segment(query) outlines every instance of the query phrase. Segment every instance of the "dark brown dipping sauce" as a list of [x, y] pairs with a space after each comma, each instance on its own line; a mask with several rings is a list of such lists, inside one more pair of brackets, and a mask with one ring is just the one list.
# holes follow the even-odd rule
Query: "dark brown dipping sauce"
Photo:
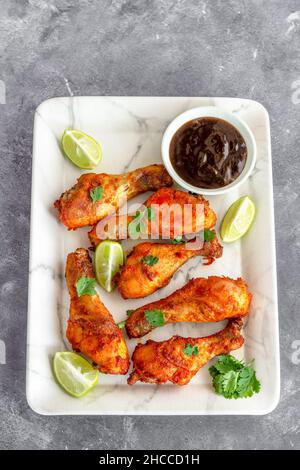
[[238, 130], [232, 125], [224, 120], [212, 117], [205, 117], [190, 121], [177, 130], [172, 139], [170, 146], [170, 159], [173, 167], [180, 177], [194, 186], [206, 188], [219, 188], [227, 185], [234, 181], [241, 173], [244, 169], [247, 157], [247, 148], [244, 139]]

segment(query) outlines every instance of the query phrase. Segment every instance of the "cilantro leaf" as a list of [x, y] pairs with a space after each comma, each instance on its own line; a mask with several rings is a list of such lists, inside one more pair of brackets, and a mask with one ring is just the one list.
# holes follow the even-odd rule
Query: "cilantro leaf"
[[96, 187], [95, 188], [90, 190], [90, 196], [92, 200], [94, 203], [102, 199], [103, 193], [103, 188], [100, 184], [100, 186]]
[[223, 393], [223, 376], [219, 374], [213, 378], [213, 386], [215, 390], [216, 393], [222, 395]]
[[138, 211], [132, 216], [133, 220], [129, 223], [128, 228], [129, 236], [134, 239], [136, 238], [136, 234], [143, 232], [145, 232], [146, 228], [145, 221], [146, 223], [145, 217], [147, 216], [148, 221], [154, 220], [155, 216], [155, 214], [154, 210], [150, 207], [148, 208], [147, 208], [142, 211]]
[[223, 393], [225, 398], [233, 398], [234, 394], [236, 390], [238, 378], [239, 376], [238, 372], [237, 372], [233, 370], [226, 372], [226, 374], [222, 375], [222, 383]]
[[209, 242], [211, 241], [215, 238], [216, 234], [216, 233], [209, 229], [204, 229], [201, 233], [202, 237], [203, 235], [203, 239], [205, 242]]
[[192, 345], [188, 343], [184, 346], [186, 347], [183, 349], [184, 354], [190, 357], [193, 356], [198, 356], [199, 354], [199, 350], [197, 345], [192, 346]]
[[117, 324], [120, 329], [124, 329], [125, 327], [126, 321], [125, 320], [121, 322], [120, 322]]
[[209, 368], [209, 372], [211, 376], [213, 379], [219, 376], [220, 377], [221, 377], [221, 373], [220, 375], [219, 373], [215, 366], [214, 365], [210, 367]]
[[164, 325], [165, 324], [164, 315], [162, 311], [157, 309], [152, 309], [154, 310], [146, 310], [145, 312], [145, 316], [146, 320], [150, 323], [151, 326], [155, 327], [159, 327]]
[[82, 296], [83, 295], [96, 295], [95, 284], [96, 286], [96, 280], [95, 278], [87, 277], [80, 277], [76, 283], [76, 289], [78, 297]]
[[128, 317], [134, 312], [133, 308], [132, 310], [128, 310], [127, 309], [126, 314]]
[[181, 244], [185, 243], [185, 240], [183, 240], [182, 236], [177, 236], [175, 239], [171, 240], [170, 241], [171, 244]]
[[155, 218], [155, 213], [153, 209], [154, 208], [148, 207], [147, 210], [147, 216], [149, 221], [154, 220]]
[[224, 374], [232, 370], [236, 371], [242, 368], [243, 368], [243, 363], [237, 360], [234, 356], [228, 355], [223, 355], [219, 357], [217, 362], [211, 368], [215, 369], [217, 373], [222, 373]]
[[143, 216], [143, 213], [141, 211], [137, 211], [132, 217], [134, 218], [132, 219], [137, 219], [138, 217]]
[[145, 256], [142, 258], [142, 262], [147, 265], [152, 266], [158, 262], [159, 258], [157, 257], [155, 257], [151, 255], [147, 256]]
[[214, 365], [209, 368], [209, 372], [213, 379], [212, 384], [217, 394], [221, 394], [226, 398], [244, 398], [253, 396], [254, 393], [258, 393], [260, 391], [261, 385], [256, 376], [256, 373], [251, 363], [249, 364], [245, 364], [230, 355], [222, 355]]
[[145, 231], [145, 226], [143, 222], [142, 221], [140, 222], [136, 225], [136, 232], [140, 233], [141, 231]]
[[258, 393], [260, 390], [260, 383], [257, 379], [255, 370], [251, 367], [246, 367], [240, 372], [237, 387], [237, 391], [241, 397], [251, 397], [254, 393]]
[[139, 222], [141, 223], [137, 224], [136, 229], [137, 232], [144, 232], [145, 230], [145, 226], [143, 222]]
[[145, 229], [145, 225], [143, 221], [144, 212], [137, 211], [132, 217], [133, 217], [133, 220], [129, 223], [128, 228], [129, 236], [134, 239], [136, 238], [136, 234], [141, 232], [142, 230], [144, 233]]
[[139, 217], [142, 219], [143, 218], [147, 215], [148, 220], [154, 220], [155, 216], [155, 212], [154, 212], [153, 208], [149, 207], [142, 211], [137, 211], [133, 216], [134, 220], [135, 219]]

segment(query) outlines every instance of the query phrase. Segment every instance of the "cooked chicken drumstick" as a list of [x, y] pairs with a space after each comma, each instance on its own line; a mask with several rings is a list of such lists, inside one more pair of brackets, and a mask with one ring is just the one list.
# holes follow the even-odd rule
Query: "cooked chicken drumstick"
[[[98, 221], [111, 214], [128, 200], [139, 194], [143, 193], [150, 190], [156, 190], [163, 187], [172, 185], [172, 180], [165, 169], [163, 165], [154, 164], [130, 172], [126, 174], [118, 175], [87, 173], [81, 176], [73, 187], [62, 194], [60, 198], [53, 204], [59, 211], [59, 217], [62, 223], [66, 225], [69, 229], [75, 229], [83, 226], [96, 224]], [[92, 200], [91, 192], [97, 188], [100, 188], [96, 197], [98, 200]]]
[[[140, 213], [144, 215], [144, 219], [145, 232], [140, 225], [139, 232], [149, 236], [150, 232], [158, 238], [160, 237], [173, 239], [178, 233], [177, 228], [180, 232], [179, 235], [195, 234], [204, 228], [209, 229], [215, 226], [216, 222], [216, 216], [213, 210], [209, 207], [209, 203], [204, 197], [177, 190], [173, 188], [161, 188], [149, 197], [142, 207], [136, 214]], [[119, 215], [109, 225], [110, 238], [117, 240], [121, 238], [127, 238], [127, 227], [130, 231], [130, 224], [136, 219], [136, 215]], [[89, 233], [89, 237], [93, 246], [96, 246], [103, 238], [96, 225]]]
[[169, 323], [182, 322], [215, 322], [235, 317], [242, 317], [248, 314], [251, 299], [251, 295], [244, 280], [240, 278], [236, 280], [225, 277], [211, 276], [207, 278], [198, 278], [190, 280], [184, 287], [176, 291], [166, 298], [146, 305], [135, 310], [126, 321], [126, 330], [129, 337], [141, 337], [148, 333], [157, 326], [157, 318], [159, 321], [159, 326]]
[[92, 263], [87, 250], [80, 248], [73, 253], [70, 253], [67, 258], [66, 271], [66, 276], [67, 284], [71, 300], [70, 309], [70, 314], [67, 329], [67, 337], [72, 346], [74, 351], [80, 352], [89, 358], [98, 365], [99, 370], [104, 373], [115, 374], [126, 374], [129, 367], [129, 356], [126, 344], [122, 336], [122, 332], [115, 323], [111, 315], [101, 301], [97, 294], [91, 295], [84, 295], [78, 296], [76, 286], [79, 279], [83, 277], [88, 278], [94, 278]]
[[191, 258], [197, 256], [201, 256], [207, 258], [211, 263], [214, 259], [222, 256], [222, 246], [220, 245], [216, 235], [212, 241], [202, 243], [201, 248], [195, 249], [188, 249], [185, 244], [176, 245], [161, 243], [151, 243], [149, 242], [138, 244], [127, 258], [124, 266], [115, 278], [120, 293], [124, 299], [145, 297], [168, 284], [174, 273], [187, 261]]
[[161, 384], [169, 381], [177, 385], [186, 385], [200, 369], [210, 360], [214, 357], [223, 354], [227, 354], [231, 351], [239, 348], [243, 345], [244, 340], [240, 332], [242, 325], [242, 320], [238, 319], [229, 320], [227, 327], [221, 331], [208, 337], [198, 338], [185, 338], [178, 336], [174, 336], [167, 341], [159, 342], [148, 340], [144, 345], [138, 344], [133, 354], [133, 371], [128, 380], [128, 384], [132, 385], [138, 381], [155, 384]]

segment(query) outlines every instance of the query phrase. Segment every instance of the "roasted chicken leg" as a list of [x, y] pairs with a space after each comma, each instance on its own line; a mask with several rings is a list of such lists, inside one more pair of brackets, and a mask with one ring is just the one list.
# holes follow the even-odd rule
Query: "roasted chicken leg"
[[74, 351], [80, 352], [96, 363], [100, 371], [104, 373], [115, 374], [126, 374], [129, 367], [129, 356], [126, 344], [121, 331], [114, 321], [111, 315], [101, 301], [97, 294], [91, 295], [84, 295], [78, 296], [76, 285], [80, 278], [94, 278], [92, 263], [87, 250], [80, 248], [73, 253], [70, 253], [67, 258], [66, 271], [66, 279], [71, 301], [70, 308], [70, 314], [67, 329], [67, 337], [72, 346]]
[[251, 299], [251, 295], [244, 280], [240, 278], [236, 280], [225, 277], [211, 276], [207, 278], [198, 278], [190, 280], [183, 288], [179, 289], [164, 299], [148, 304], [135, 310], [126, 321], [126, 329], [129, 337], [141, 337], [148, 333], [157, 326], [157, 318], [159, 318], [159, 327], [163, 324], [181, 322], [215, 322], [235, 317], [242, 317], [248, 314]]
[[[75, 229], [83, 226], [96, 224], [98, 221], [113, 213], [128, 200], [139, 194], [143, 193], [150, 190], [156, 190], [163, 187], [172, 185], [172, 180], [165, 169], [163, 165], [154, 164], [130, 172], [126, 174], [118, 175], [88, 173], [81, 176], [73, 187], [62, 194], [60, 198], [53, 205], [58, 209], [60, 221], [70, 229]], [[97, 188], [99, 188], [97, 197], [93, 199], [91, 193]]]
[[177, 385], [187, 385], [197, 372], [210, 360], [216, 356], [223, 354], [227, 354], [231, 351], [239, 348], [243, 345], [244, 340], [240, 332], [242, 325], [242, 320], [238, 319], [229, 320], [227, 327], [221, 331], [208, 337], [198, 338], [185, 338], [178, 336], [174, 336], [167, 341], [159, 342], [148, 340], [144, 345], [138, 344], [133, 354], [133, 371], [128, 380], [128, 384], [132, 385], [138, 381], [155, 384], [162, 384], [169, 381]]
[[[119, 215], [110, 220], [109, 218], [101, 223], [101, 227], [95, 225], [89, 233], [89, 237], [93, 246], [96, 246], [99, 242], [105, 238], [117, 239], [129, 237], [127, 231], [131, 237], [130, 226], [141, 234], [141, 238], [148, 238], [151, 234], [153, 238], [164, 238], [173, 239], [179, 235], [195, 234], [204, 229], [210, 229], [216, 225], [216, 216], [214, 212], [210, 207], [208, 202], [204, 197], [177, 190], [173, 188], [161, 188], [149, 197], [140, 210], [133, 215]], [[105, 231], [106, 227], [109, 227], [108, 233]], [[101, 233], [102, 229], [105, 237]]]
[[209, 242], [201, 242], [201, 247], [196, 249], [186, 248], [186, 244], [180, 244], [176, 245], [163, 243], [152, 243], [148, 242], [142, 243], [136, 246], [127, 258], [124, 266], [115, 278], [120, 293], [124, 299], [145, 297], [168, 284], [174, 273], [187, 261], [191, 258], [197, 256], [202, 256], [210, 263], [216, 258], [221, 257], [223, 250], [215, 234], [215, 238]]

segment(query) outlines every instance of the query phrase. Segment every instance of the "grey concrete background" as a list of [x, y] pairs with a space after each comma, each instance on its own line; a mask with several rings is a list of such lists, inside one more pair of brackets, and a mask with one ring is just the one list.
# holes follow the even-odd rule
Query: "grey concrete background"
[[[299, 210], [300, 172], [300, 138], [299, 129], [300, 107], [300, 0], [199, 1], [195, 0], [83, 0], [79, 1], [61, 0], [0, 0], [0, 77], [6, 88], [6, 105], [0, 95], [0, 220], [1, 232], [0, 255], [0, 338], [6, 344], [6, 364], [0, 364], [0, 447], [30, 449], [162, 449], [300, 448], [299, 365], [292, 363], [293, 341], [300, 340], [299, 310], [300, 218]], [[25, 361], [32, 140], [33, 114], [37, 105], [49, 97], [69, 95], [153, 95], [232, 96], [256, 99], [264, 104], [270, 113], [271, 122], [274, 171], [280, 322], [282, 385], [280, 405], [272, 414], [262, 417], [45, 417], [37, 415], [29, 409], [25, 396]]]

